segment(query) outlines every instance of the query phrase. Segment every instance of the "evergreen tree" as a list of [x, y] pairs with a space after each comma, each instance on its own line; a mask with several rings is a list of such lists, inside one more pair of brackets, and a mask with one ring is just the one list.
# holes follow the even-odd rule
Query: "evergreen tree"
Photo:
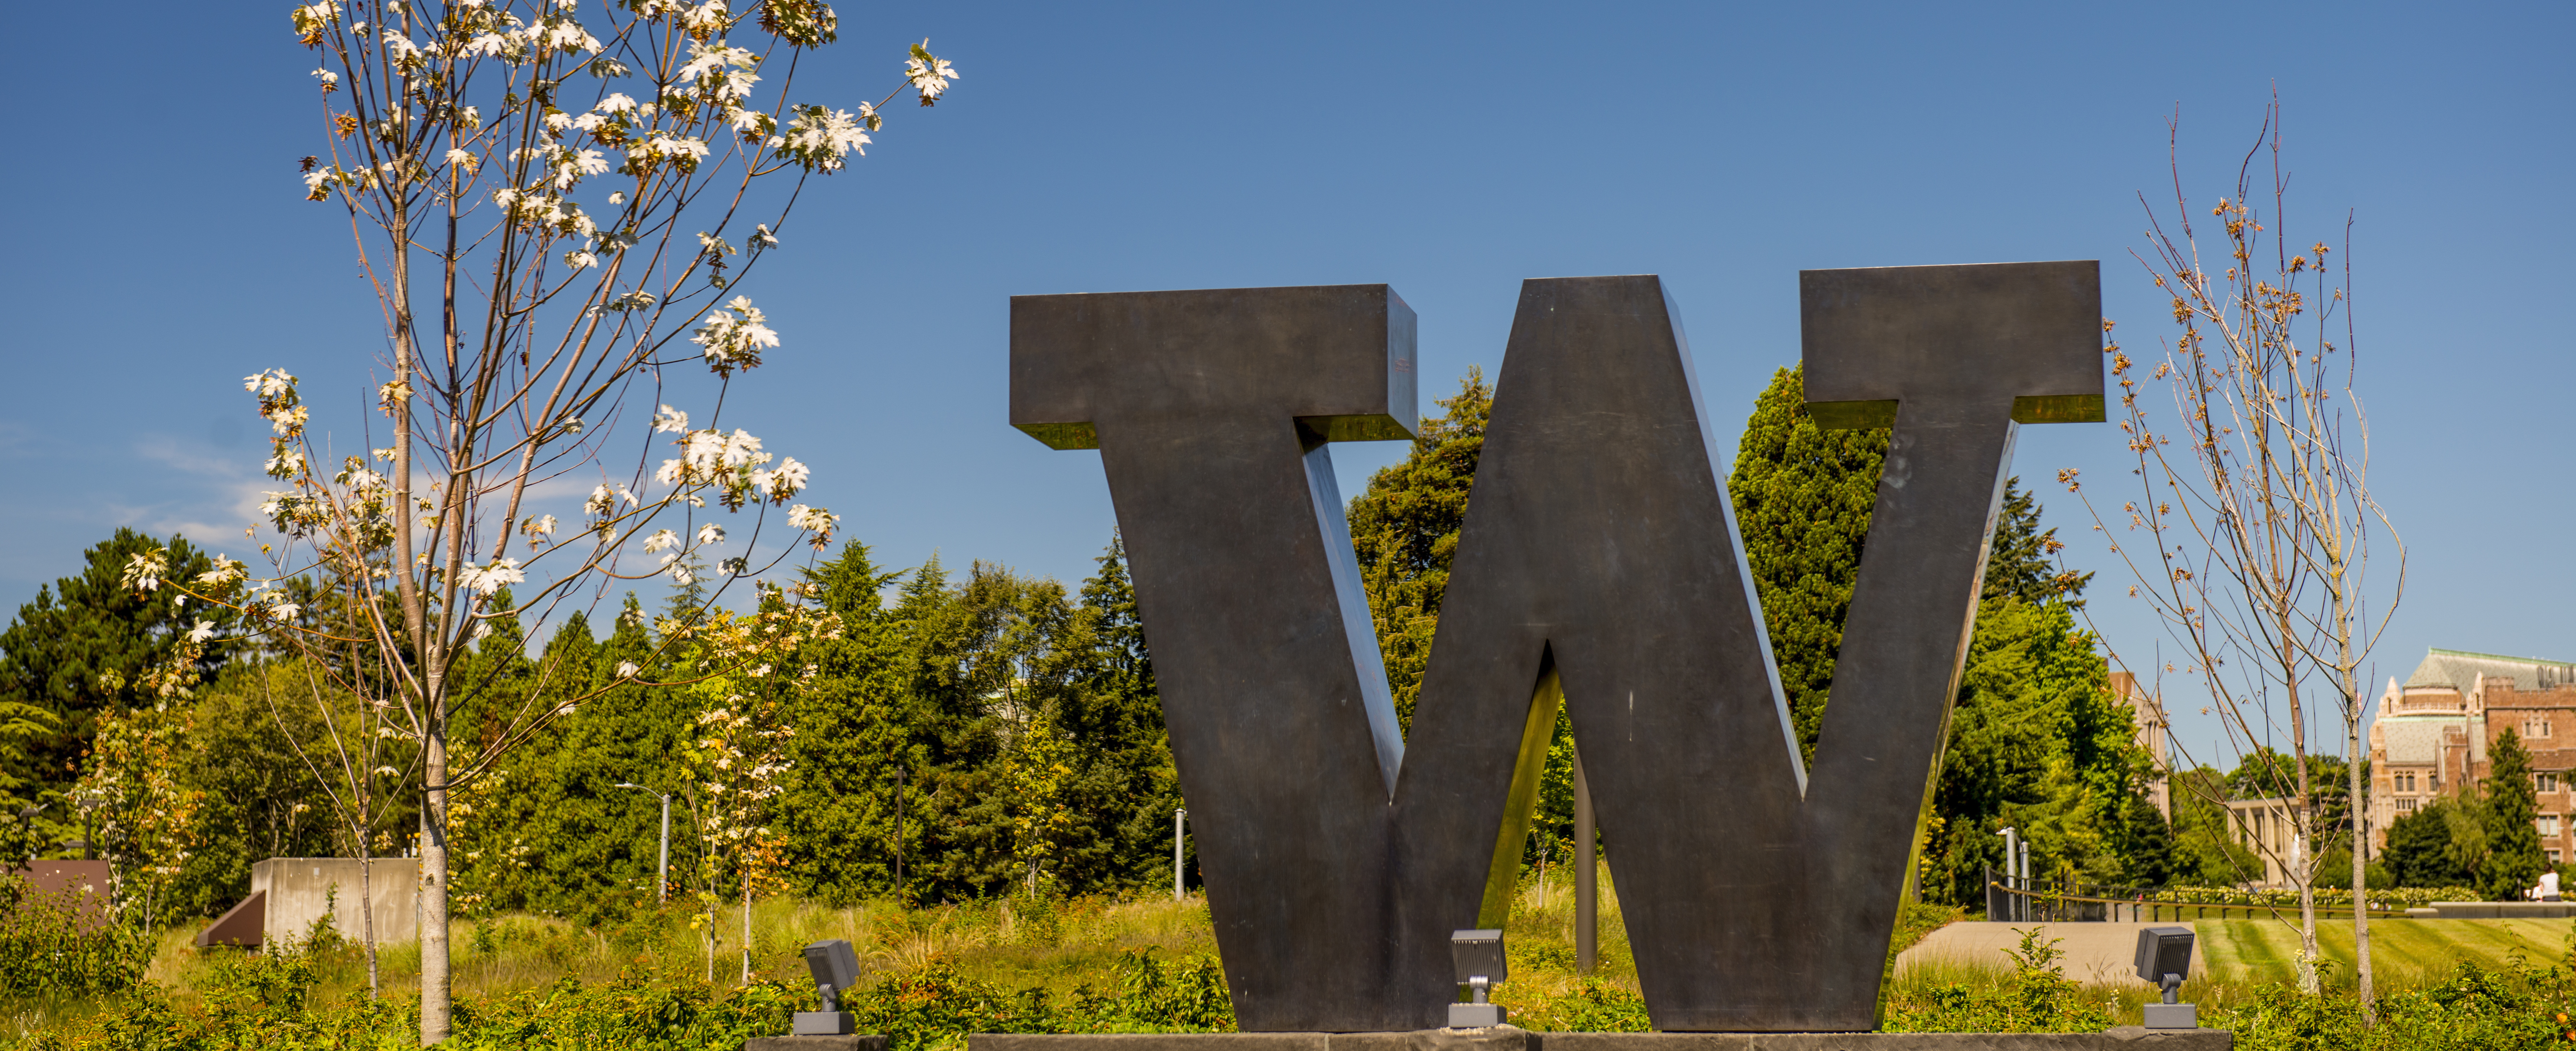
[[2447, 812], [2460, 805], [2454, 798], [2436, 798], [2420, 809], [2400, 815], [2389, 827], [2386, 846], [2380, 855], [2380, 862], [2385, 866], [2397, 887], [2446, 887], [2470, 885], [2471, 874], [2458, 866], [2451, 853], [2451, 830]]
[[1753, 577], [1802, 755], [1812, 760], [1888, 442], [1888, 429], [1823, 431], [1806, 412], [1800, 368], [1778, 369], [1747, 422], [1728, 484], [1749, 569]]
[[1057, 860], [1056, 876], [1065, 889], [1091, 891], [1159, 885], [1166, 878], [1173, 811], [1181, 806], [1175, 768], [1121, 538], [1115, 537], [1097, 561], [1100, 570], [1085, 582], [1066, 640], [1055, 648], [1065, 668], [1049, 676], [1066, 686], [1053, 718], [1067, 740], [1079, 747], [1067, 793], [1074, 825]]
[[2170, 824], [2142, 792], [2129, 795], [2128, 810], [2117, 849], [2120, 883], [2136, 887], [2164, 887], [2170, 885], [2179, 870], [2179, 862]]
[[[803, 895], [846, 905], [895, 890], [897, 792], [918, 800], [920, 752], [912, 743], [903, 690], [905, 622], [885, 611], [881, 590], [905, 574], [880, 570], [866, 545], [851, 539], [835, 556], [804, 574], [825, 608], [842, 618], [841, 636], [808, 643], [804, 655], [816, 672], [796, 693], [791, 717], [797, 732], [790, 745], [791, 767], [782, 793], [787, 867]], [[918, 839], [922, 811], [915, 805], [908, 816], [907, 839]], [[911, 872], [922, 871], [921, 856], [909, 856]]]
[[2039, 529], [2040, 508], [2033, 493], [2019, 488], [2017, 477], [2008, 478], [1982, 585], [1982, 600], [1991, 600], [2010, 595], [2036, 606], [2062, 597], [2073, 610], [2083, 608], [2082, 592], [2092, 579], [2093, 573], [2058, 572], [2050, 557], [2065, 546], [2054, 537], [2055, 529]]
[[1491, 407], [1492, 391], [1478, 368], [1471, 367], [1455, 396], [1437, 401], [1446, 414], [1422, 419], [1407, 459], [1374, 473], [1366, 490], [1350, 502], [1347, 516], [1400, 724], [1408, 730], [1432, 643], [1449, 571], [1459, 537]]
[[2107, 690], [2106, 668], [2090, 635], [2076, 630], [2065, 602], [2034, 605], [2007, 593], [1984, 602], [1969, 647], [1947, 747], [1936, 779], [1931, 811], [1937, 820], [1925, 848], [1924, 897], [1964, 904], [1983, 901], [1982, 869], [2003, 866], [1999, 828], [2013, 826], [2032, 847], [2033, 872], [2107, 883], [2132, 878], [2140, 864], [2124, 855], [2124, 848], [2153, 833], [2133, 825], [2144, 766], [2128, 711]]
[[2488, 748], [2489, 771], [2481, 791], [2487, 855], [2483, 866], [2474, 870], [2478, 888], [2491, 900], [2516, 900], [2549, 867], [2541, 847], [2535, 823], [2538, 815], [2531, 757], [2516, 731], [2509, 726]]
[[[12, 815], [29, 800], [49, 801], [72, 784], [101, 710], [148, 702], [138, 683], [149, 670], [167, 661], [180, 637], [202, 619], [222, 631], [234, 624], [237, 616], [224, 607], [191, 602], [175, 588], [163, 587], [137, 595], [120, 580], [132, 557], [161, 545], [168, 549], [170, 579], [189, 580], [213, 567], [210, 558], [176, 534], [165, 543], [122, 527], [111, 538], [86, 550], [84, 570], [42, 589], [0, 635], [0, 742], [19, 741], [15, 747], [0, 747], [0, 790], [19, 802], [8, 809]], [[197, 671], [209, 682], [228, 656], [227, 646], [210, 645]], [[77, 830], [74, 823], [51, 826], [56, 833]], [[53, 805], [43, 817], [60, 820]]]

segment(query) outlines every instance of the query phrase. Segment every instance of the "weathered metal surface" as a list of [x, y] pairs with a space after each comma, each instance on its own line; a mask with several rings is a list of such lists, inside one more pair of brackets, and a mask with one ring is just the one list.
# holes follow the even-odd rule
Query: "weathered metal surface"
[[[1467, 916], [1434, 932], [1440, 965], [1391, 990], [1394, 932], [1388, 864], [1388, 800], [1404, 751], [1324, 439], [1337, 432], [1406, 434], [1414, 419], [1412, 312], [1386, 285], [1016, 297], [1012, 301], [1012, 424], [1050, 441], [1080, 426], [1096, 438], [1127, 548], [1214, 922], [1239, 1025], [1249, 1031], [1423, 1028], [1452, 994], [1445, 955], [1450, 930], [1473, 925], [1474, 882]], [[1489, 859], [1492, 829], [1477, 847]]]
[[1498, 858], [1516, 858], [1528, 729], [1562, 684], [1604, 836], [1617, 843], [1621, 900], [1649, 1011], [1662, 1030], [1868, 1030], [1916, 820], [1942, 741], [2020, 399], [2064, 417], [2100, 401], [2098, 305], [2090, 263], [1818, 272], [1804, 274], [1809, 394], [1860, 420], [1887, 411], [1896, 424], [1810, 792], [1791, 731], [1676, 309], [1654, 276], [1525, 282], [1406, 760], [1393, 720], [1324, 445], [1336, 430], [1370, 434], [1411, 411], [1394, 403], [1392, 361], [1410, 359], [1411, 314], [1379, 286], [1014, 299], [1013, 423], [1055, 444], [1078, 432], [1098, 441], [1129, 550], [1185, 793], [1204, 816], [1201, 855], [1239, 1023], [1246, 1031], [1429, 1029], [1454, 991], [1443, 958], [1448, 932], [1477, 923]]

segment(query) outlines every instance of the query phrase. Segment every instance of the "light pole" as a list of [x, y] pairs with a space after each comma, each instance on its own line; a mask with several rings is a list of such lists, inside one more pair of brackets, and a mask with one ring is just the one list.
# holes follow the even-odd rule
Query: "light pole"
[[667, 878], [670, 826], [670, 794], [659, 792], [641, 785], [629, 782], [619, 783], [614, 787], [640, 790], [657, 796], [660, 802], [660, 832], [657, 868], [657, 905], [667, 903]]
[[1173, 869], [1174, 875], [1174, 897], [1176, 901], [1184, 900], [1184, 840], [1186, 808], [1175, 808]]
[[1572, 760], [1575, 799], [1574, 830], [1579, 865], [1575, 875], [1576, 898], [1575, 933], [1578, 972], [1587, 975], [1593, 973], [1597, 962], [1598, 854], [1593, 802], [1578, 747]]
[[2023, 897], [2010, 891], [2026, 889], [2026, 849], [2014, 827], [2004, 827], [1999, 834], [2004, 841], [2004, 882], [2007, 892], [2003, 897], [2008, 919], [2017, 921], [2025, 919]]

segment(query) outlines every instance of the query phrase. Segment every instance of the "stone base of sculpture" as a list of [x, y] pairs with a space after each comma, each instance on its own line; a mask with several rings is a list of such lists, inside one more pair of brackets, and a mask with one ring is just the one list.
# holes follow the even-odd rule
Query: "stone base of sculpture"
[[1379, 1033], [1274, 1033], [1065, 1035], [973, 1034], [968, 1051], [2230, 1051], [2233, 1036], [2222, 1029], [2152, 1030], [2130, 1025], [2096, 1033], [1993, 1034], [1963, 1033], [1616, 1033], [1530, 1032], [1506, 1025], [1486, 1029], [1450, 1029]]
[[890, 1038], [881, 1034], [835, 1034], [831, 1035], [799, 1035], [750, 1038], [743, 1043], [743, 1051], [887, 1051]]

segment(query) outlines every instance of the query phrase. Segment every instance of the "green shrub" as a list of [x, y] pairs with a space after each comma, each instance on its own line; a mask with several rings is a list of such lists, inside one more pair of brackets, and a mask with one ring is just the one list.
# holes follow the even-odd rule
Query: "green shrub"
[[1889, 999], [1883, 1030], [1895, 1032], [2098, 1032], [2114, 1024], [2108, 1002], [2089, 998], [2086, 989], [2063, 975], [2057, 939], [2041, 939], [2041, 927], [2022, 930], [2019, 949], [2006, 951], [2014, 963], [2014, 974], [2009, 984], [1943, 983], [1917, 998], [1902, 995]]
[[77, 891], [69, 888], [51, 893], [40, 891], [24, 876], [0, 875], [0, 995], [19, 997], [66, 997], [118, 992], [132, 988], [142, 978], [151, 958], [152, 940], [123, 922], [103, 921], [83, 914]]

